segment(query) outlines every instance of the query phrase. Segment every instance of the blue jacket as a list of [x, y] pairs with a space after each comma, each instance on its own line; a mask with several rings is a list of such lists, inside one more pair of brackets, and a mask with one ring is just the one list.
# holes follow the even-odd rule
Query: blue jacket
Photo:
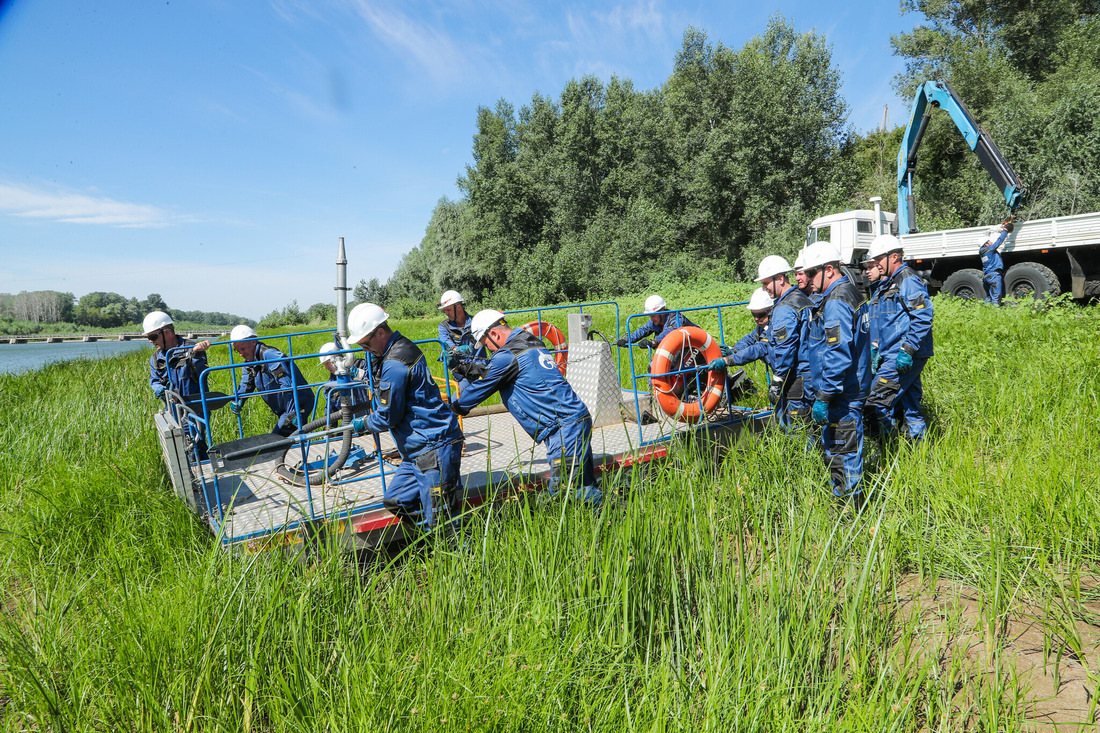
[[924, 283], [908, 266], [902, 264], [889, 279], [880, 280], [880, 286], [874, 290], [870, 306], [871, 341], [877, 344], [880, 356], [884, 359], [894, 358], [902, 348], [916, 358], [927, 358], [933, 356], [933, 306]]
[[530, 437], [541, 442], [560, 429], [589, 417], [588, 409], [562, 375], [551, 354], [540, 339], [522, 329], [514, 329], [505, 344], [491, 356], [487, 374], [471, 383], [455, 404], [458, 411], [464, 414], [499, 390], [504, 405]]
[[471, 330], [472, 317], [468, 315], [465, 322], [461, 327], [454, 321], [448, 319], [441, 322], [438, 328], [438, 339], [443, 343], [443, 350], [439, 358], [440, 362], [444, 360], [447, 353], [452, 351], [459, 346], [468, 345], [473, 348], [473, 355], [462, 360], [468, 363], [472, 363], [485, 368], [489, 361], [484, 348], [477, 348]]
[[390, 431], [401, 456], [406, 461], [446, 444], [461, 440], [463, 436], [455, 416], [442, 401], [439, 388], [433, 379], [422, 351], [412, 341], [395, 331], [389, 340], [381, 357], [370, 356], [375, 379], [374, 409], [367, 419], [365, 428], [372, 432]]
[[283, 390], [260, 395], [262, 400], [278, 417], [278, 426], [283, 427], [296, 419], [295, 400], [295, 391], [298, 397], [298, 407], [302, 415], [307, 415], [312, 411], [314, 404], [314, 395], [306, 380], [294, 362], [288, 360], [282, 352], [262, 342], [257, 342], [256, 353], [252, 360], [259, 363], [243, 368], [243, 375], [234, 395], [235, 400], [251, 392], [266, 392], [270, 390]]
[[[149, 359], [150, 373], [149, 383], [156, 397], [163, 399], [165, 390], [169, 388], [183, 397], [200, 394], [200, 375], [207, 367], [207, 353], [187, 351], [179, 347], [191, 347], [195, 343], [177, 335], [178, 346], [168, 350], [171, 361], [170, 365], [163, 350], [156, 349]], [[192, 355], [191, 359], [181, 358]]]
[[1002, 232], [995, 242], [982, 244], [979, 251], [981, 258], [984, 275], [993, 275], [1004, 269], [1004, 265], [1000, 250], [1008, 234], [1007, 230]]
[[840, 395], [846, 403], [863, 399], [868, 393], [872, 376], [870, 366], [870, 339], [867, 304], [859, 290], [845, 277], [841, 277], [826, 290], [813, 311], [810, 327], [810, 362], [813, 390], [817, 398], [829, 401]]
[[799, 376], [808, 377], [810, 372], [809, 347], [809, 326], [813, 305], [809, 298], [795, 287], [791, 287], [775, 303], [768, 325], [763, 329], [759, 327], [742, 339], [734, 346], [735, 354], [727, 359], [730, 364], [742, 365], [758, 359], [765, 359], [774, 376], [783, 381]]
[[656, 333], [654, 340], [657, 345], [672, 331], [685, 326], [697, 326], [679, 311], [668, 311], [664, 326], [658, 332], [658, 328], [650, 318], [643, 325], [629, 334], [628, 341], [634, 343]]

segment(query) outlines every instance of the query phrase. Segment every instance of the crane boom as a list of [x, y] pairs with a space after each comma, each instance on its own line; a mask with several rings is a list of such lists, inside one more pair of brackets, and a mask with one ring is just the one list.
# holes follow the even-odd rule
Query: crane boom
[[917, 153], [934, 107], [946, 110], [968, 144], [1003, 195], [1010, 212], [1014, 212], [1026, 197], [1027, 191], [1019, 177], [987, 133], [974, 119], [951, 85], [945, 81], [935, 80], [926, 82], [918, 88], [913, 102], [910, 119], [902, 139], [897, 161], [898, 221], [900, 234], [917, 232], [914, 207], [913, 184]]

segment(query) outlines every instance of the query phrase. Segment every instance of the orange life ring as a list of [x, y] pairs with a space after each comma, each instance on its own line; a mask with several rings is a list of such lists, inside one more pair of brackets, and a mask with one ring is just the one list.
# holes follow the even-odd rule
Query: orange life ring
[[568, 345], [564, 336], [560, 329], [552, 324], [541, 321], [531, 321], [520, 328], [542, 339], [546, 339], [550, 341], [553, 347], [552, 352], [556, 363], [563, 376], [566, 371]]
[[722, 356], [719, 345], [709, 334], [700, 328], [686, 325], [669, 333], [658, 345], [650, 367], [651, 379], [659, 405], [666, 414], [682, 422], [691, 423], [700, 419], [704, 413], [709, 413], [717, 407], [722, 397], [725, 383], [725, 373], [721, 371], [709, 371], [705, 387], [700, 400], [681, 401], [687, 379], [693, 378], [690, 374], [667, 374], [683, 368], [679, 366], [681, 353], [688, 347], [697, 350], [706, 363]]

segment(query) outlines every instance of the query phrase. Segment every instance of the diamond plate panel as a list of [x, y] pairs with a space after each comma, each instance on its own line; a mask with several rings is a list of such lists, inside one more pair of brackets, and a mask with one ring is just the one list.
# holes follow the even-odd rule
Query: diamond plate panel
[[620, 412], [621, 394], [618, 376], [612, 357], [610, 344], [602, 341], [585, 341], [569, 345], [566, 379], [577, 393], [588, 408], [593, 420], [594, 427], [622, 423], [622, 416]]

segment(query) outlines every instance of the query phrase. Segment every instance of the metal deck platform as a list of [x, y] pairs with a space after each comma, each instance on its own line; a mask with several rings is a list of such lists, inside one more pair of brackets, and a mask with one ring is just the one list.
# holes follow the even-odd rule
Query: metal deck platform
[[[202, 479], [211, 504], [205, 516], [212, 529], [229, 545], [291, 530], [310, 522], [337, 522], [348, 518], [358, 528], [357, 515], [370, 520], [366, 529], [380, 529], [398, 521], [382, 507], [383, 481], [375, 459], [363, 466], [342, 468], [329, 483], [308, 488], [288, 482], [276, 473], [283, 457], [281, 452], [244, 470], [220, 472], [216, 493], [210, 463], [202, 463]], [[510, 488], [541, 483], [550, 474], [545, 448], [532, 440], [508, 412], [466, 417], [462, 422], [466, 440], [462, 463], [462, 484], [467, 502], [475, 505]], [[652, 456], [654, 452], [663, 455], [667, 440], [677, 434], [685, 434], [701, 428], [664, 419], [643, 426], [625, 419], [593, 429], [592, 445], [596, 466], [605, 470]], [[369, 453], [375, 450], [373, 437], [360, 436], [353, 439], [354, 445]], [[319, 461], [326, 452], [325, 444], [310, 446], [307, 461]], [[386, 433], [380, 437], [383, 456], [395, 453], [392, 441]], [[199, 509], [206, 509], [200, 487], [195, 499]], [[215, 493], [225, 515], [219, 527]], [[743, 411], [744, 420], [766, 415]], [[382, 462], [388, 476], [395, 467]], [[288, 459], [300, 450], [293, 448]], [[337, 440], [328, 449], [335, 450]]]

